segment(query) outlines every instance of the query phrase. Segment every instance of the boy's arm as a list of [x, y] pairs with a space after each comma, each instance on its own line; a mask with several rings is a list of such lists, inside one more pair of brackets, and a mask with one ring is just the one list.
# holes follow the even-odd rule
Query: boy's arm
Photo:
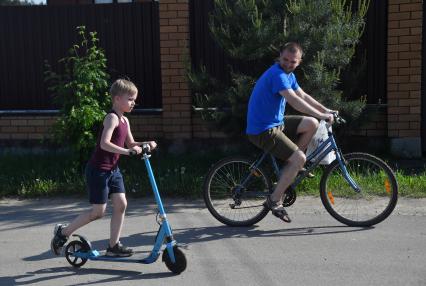
[[105, 118], [103, 124], [104, 127], [103, 130], [100, 141], [100, 147], [104, 150], [113, 153], [125, 155], [129, 155], [131, 150], [123, 148], [111, 142], [111, 138], [114, 130], [118, 125], [119, 124], [119, 120], [117, 116], [112, 114], [108, 114]]
[[149, 144], [151, 150], [155, 148], [158, 145], [154, 142], [156, 141], [151, 141], [137, 142], [135, 141], [131, 131], [129, 120], [125, 117], [124, 117], [127, 122], [128, 130], [128, 134], [126, 140], [126, 145], [128, 148], [132, 148], [136, 146], [141, 146], [144, 144]]

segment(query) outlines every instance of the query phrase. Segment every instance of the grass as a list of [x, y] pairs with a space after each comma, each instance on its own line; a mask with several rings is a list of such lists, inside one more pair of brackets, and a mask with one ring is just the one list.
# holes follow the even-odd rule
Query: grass
[[[46, 154], [0, 154], [0, 197], [15, 197], [26, 198], [69, 195], [73, 194], [86, 195], [83, 171], [75, 165], [74, 161], [66, 153], [50, 153]], [[211, 165], [228, 154], [215, 151], [204, 152], [198, 151], [180, 155], [171, 155], [162, 153], [154, 154], [150, 160], [158, 187], [162, 195], [174, 197], [198, 198], [202, 197], [202, 188], [204, 177]], [[124, 177], [127, 192], [131, 196], [151, 196], [152, 193], [147, 173], [143, 162], [137, 158], [131, 158], [123, 156], [120, 163], [120, 167]], [[413, 175], [400, 169], [395, 172], [399, 186], [399, 195], [403, 197], [426, 198], [426, 170]], [[305, 179], [297, 188], [297, 194], [319, 196], [319, 185], [322, 172], [321, 168], [316, 168], [314, 179]], [[373, 179], [368, 180], [363, 184], [373, 184], [377, 182]]]
[[[27, 198], [45, 196], [53, 196], [77, 194], [86, 195], [83, 168], [76, 167], [75, 163], [68, 154], [57, 153], [55, 154], [0, 154], [0, 197], [14, 197]], [[211, 164], [225, 154], [216, 152], [200, 152], [180, 155], [153, 154], [150, 160], [155, 177], [157, 185], [162, 194], [167, 196], [188, 197], [201, 197], [201, 193], [204, 176]], [[126, 190], [130, 196], [152, 196], [152, 191], [144, 162], [137, 157], [122, 156], [119, 165], [125, 181]]]

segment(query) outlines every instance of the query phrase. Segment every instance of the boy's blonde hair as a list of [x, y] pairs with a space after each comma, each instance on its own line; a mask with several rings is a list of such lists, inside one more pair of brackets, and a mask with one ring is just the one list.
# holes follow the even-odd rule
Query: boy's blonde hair
[[112, 97], [119, 96], [125, 94], [135, 94], [139, 91], [138, 90], [134, 83], [128, 80], [122, 79], [118, 79], [111, 85], [110, 92], [110, 93]]

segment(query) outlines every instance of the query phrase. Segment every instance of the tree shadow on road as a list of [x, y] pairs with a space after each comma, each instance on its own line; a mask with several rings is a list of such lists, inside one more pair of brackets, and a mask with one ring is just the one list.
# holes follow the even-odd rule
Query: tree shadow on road
[[53, 281], [56, 279], [62, 279], [68, 277], [68, 279], [72, 280], [74, 276], [79, 276], [86, 275], [84, 276], [100, 275], [107, 276], [107, 278], [102, 278], [98, 280], [94, 279], [89, 279], [93, 281], [82, 283], [78, 283], [78, 285], [87, 285], [109, 283], [121, 281], [146, 280], [171, 277], [176, 275], [170, 272], [150, 273], [143, 274], [143, 272], [111, 269], [83, 268], [63, 267], [57, 267], [51, 268], [42, 269], [15, 276], [0, 277], [0, 285], [30, 285], [36, 283], [41, 283], [49, 281]]

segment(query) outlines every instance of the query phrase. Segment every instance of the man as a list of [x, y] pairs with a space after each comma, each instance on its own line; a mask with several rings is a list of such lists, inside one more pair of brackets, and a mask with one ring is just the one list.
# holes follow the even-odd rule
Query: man
[[[285, 192], [304, 165], [306, 161], [305, 151], [319, 124], [317, 119], [323, 119], [332, 123], [334, 118], [331, 110], [325, 107], [305, 92], [300, 87], [293, 72], [301, 63], [303, 51], [299, 44], [291, 42], [281, 47], [279, 61], [268, 69], [257, 81], [250, 98], [248, 108], [246, 132], [250, 141], [260, 148], [269, 152], [286, 163], [273, 193], [267, 197], [265, 204], [272, 212], [276, 216], [286, 222], [292, 222], [282, 205], [283, 196]], [[312, 117], [304, 116], [284, 116], [286, 103], [290, 104], [293, 108]]]

